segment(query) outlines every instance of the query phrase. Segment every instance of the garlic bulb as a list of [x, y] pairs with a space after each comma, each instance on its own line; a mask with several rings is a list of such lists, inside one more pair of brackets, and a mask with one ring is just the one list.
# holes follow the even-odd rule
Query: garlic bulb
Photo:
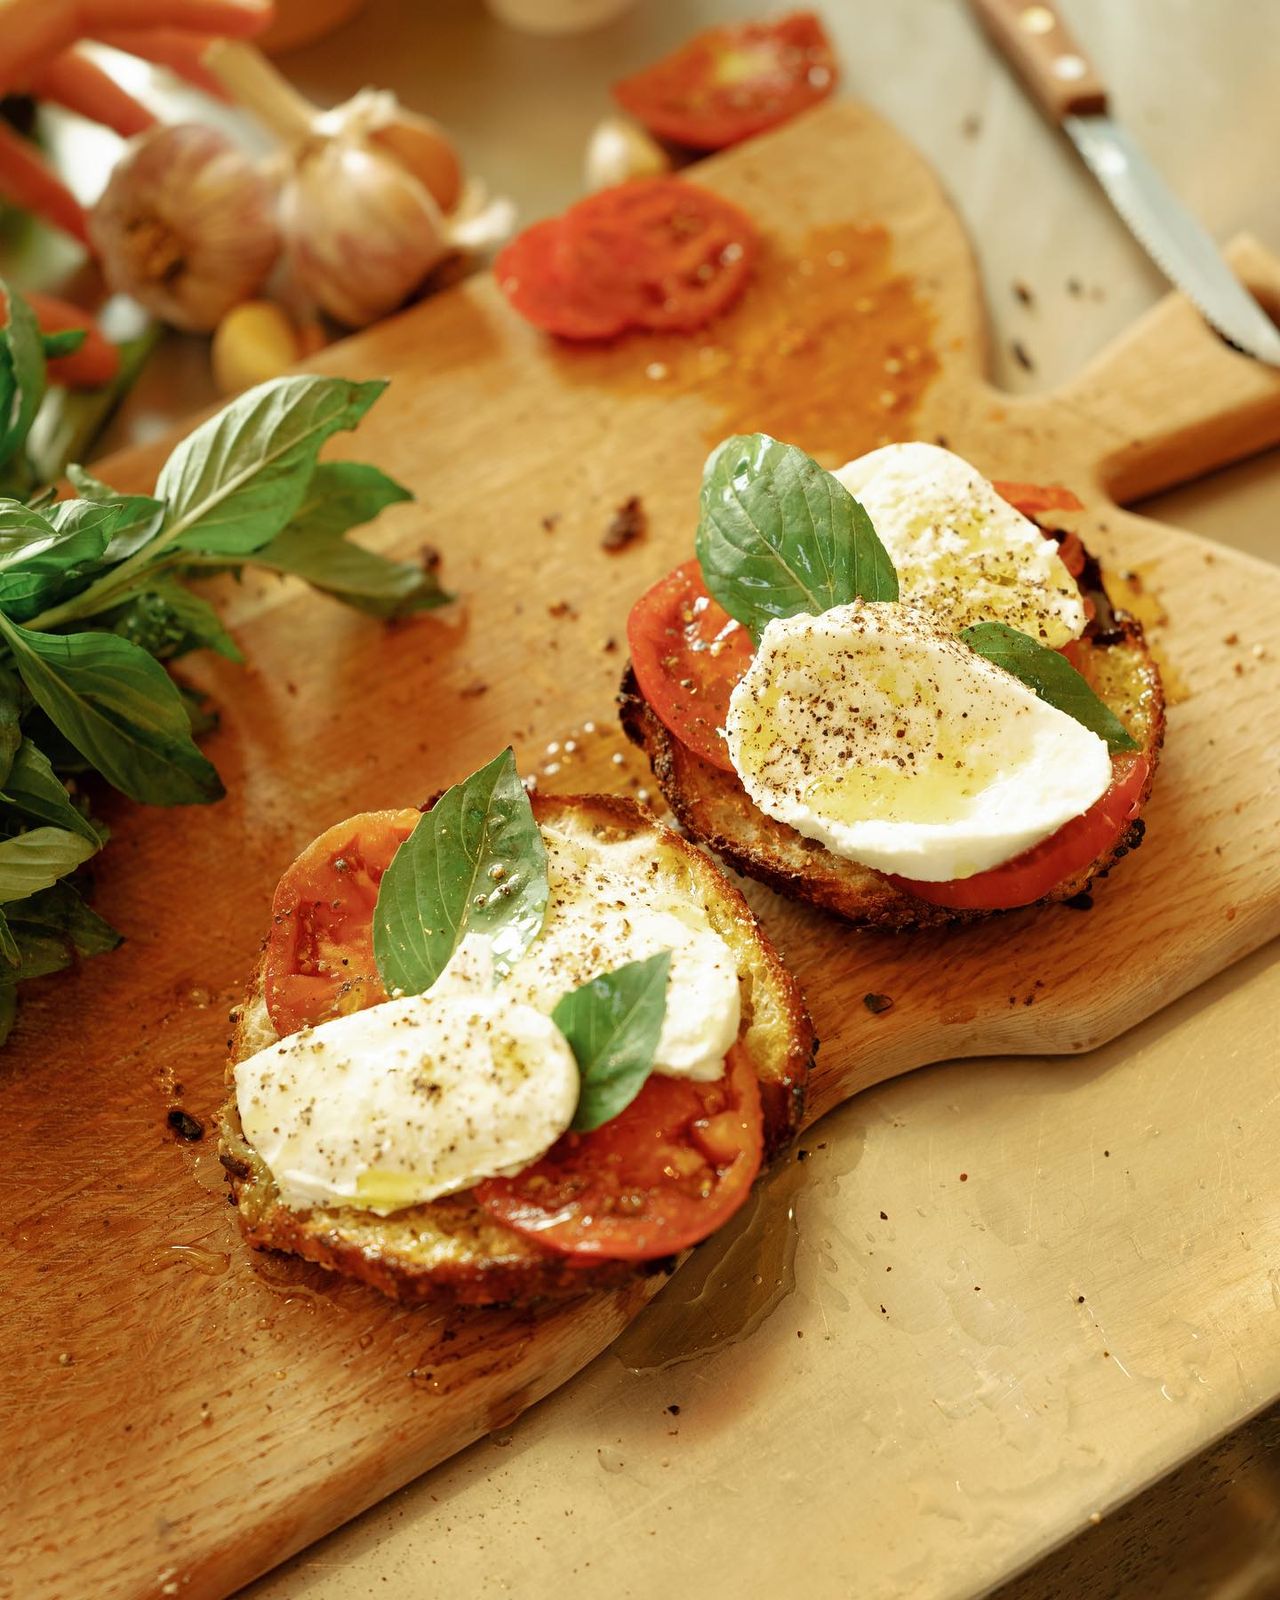
[[[239, 42], [217, 41], [203, 57], [231, 94], [280, 139], [280, 218], [287, 260], [296, 286], [334, 318], [350, 327], [361, 327], [400, 307], [446, 256], [487, 241], [512, 219], [497, 201], [480, 214], [465, 192], [456, 153], [435, 125], [404, 110], [390, 93], [366, 90], [331, 111], [320, 111], [300, 96], [256, 50]], [[445, 207], [456, 210], [452, 221], [444, 216]]]
[[440, 210], [428, 192], [391, 157], [370, 146], [339, 137], [317, 140], [299, 151], [294, 169], [281, 186], [281, 223], [285, 235], [287, 259], [298, 286], [338, 321], [349, 327], [363, 327], [401, 306], [436, 264], [451, 251]]
[[585, 157], [585, 182], [588, 190], [597, 191], [637, 177], [661, 175], [671, 170], [672, 162], [667, 152], [641, 127], [625, 118], [611, 116], [603, 119], [596, 125], [589, 139]]
[[275, 219], [273, 190], [250, 161], [223, 134], [204, 126], [185, 124], [151, 129], [130, 142], [89, 216], [89, 234], [111, 289], [127, 293], [168, 324], [189, 331], [210, 331], [231, 307], [256, 295], [278, 258], [281, 241]]

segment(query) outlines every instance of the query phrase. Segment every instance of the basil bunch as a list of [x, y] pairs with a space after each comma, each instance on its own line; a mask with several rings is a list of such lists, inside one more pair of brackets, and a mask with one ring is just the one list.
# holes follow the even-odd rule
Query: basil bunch
[[[77, 466], [67, 471], [76, 497], [55, 502], [49, 489], [28, 498], [0, 498], [0, 1043], [13, 1025], [17, 983], [115, 946], [120, 938], [87, 908], [68, 878], [107, 841], [76, 786], [93, 771], [134, 801], [162, 805], [208, 803], [224, 794], [217, 772], [195, 745], [194, 735], [212, 724], [161, 663], [206, 647], [238, 662], [241, 653], [210, 604], [186, 586], [187, 578], [254, 565], [295, 575], [363, 611], [387, 618], [438, 606], [449, 598], [430, 571], [380, 556], [347, 540], [347, 532], [410, 493], [375, 468], [352, 463], [316, 464], [320, 448], [334, 433], [354, 427], [386, 385], [298, 375], [259, 386], [236, 399], [180, 443], [162, 469], [153, 496], [119, 494]], [[67, 334], [43, 340], [24, 301], [9, 290], [9, 325], [0, 332], [0, 483], [25, 489], [31, 470], [24, 451], [45, 387], [45, 355], [70, 349]]]

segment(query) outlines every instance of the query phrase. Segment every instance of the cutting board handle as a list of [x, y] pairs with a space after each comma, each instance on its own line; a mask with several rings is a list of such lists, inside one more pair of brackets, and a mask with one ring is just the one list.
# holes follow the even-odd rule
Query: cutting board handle
[[[1054, 405], [1065, 404], [1094, 423], [1097, 476], [1113, 499], [1123, 504], [1166, 489], [1280, 443], [1280, 371], [1231, 349], [1207, 324], [1184, 296], [1171, 293], [1052, 397]], [[1238, 236], [1224, 252], [1243, 280], [1275, 316], [1280, 309], [1280, 261], [1250, 235]]]

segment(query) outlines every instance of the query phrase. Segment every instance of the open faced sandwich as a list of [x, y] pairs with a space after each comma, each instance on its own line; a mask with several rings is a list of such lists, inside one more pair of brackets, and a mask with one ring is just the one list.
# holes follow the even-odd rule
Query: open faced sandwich
[[707, 857], [631, 802], [610, 796], [528, 796], [509, 749], [425, 810], [366, 812], [328, 830], [304, 851], [280, 880], [259, 974], [235, 1024], [221, 1151], [245, 1237], [255, 1246], [294, 1252], [410, 1302], [438, 1296], [469, 1304], [518, 1303], [579, 1293], [658, 1269], [717, 1228], [744, 1202], [761, 1163], [797, 1130], [814, 1040], [800, 993], [737, 890]]
[[1137, 843], [1163, 736], [1164, 706], [1159, 675], [1137, 622], [1111, 606], [1097, 565], [1075, 535], [1043, 527], [1031, 517], [1082, 507], [1068, 491], [989, 482], [960, 456], [925, 443], [888, 445], [829, 473], [796, 448], [756, 435], [730, 438], [711, 455], [704, 474], [695, 556], [641, 596], [628, 619], [630, 659], [621, 697], [623, 727], [648, 754], [657, 781], [683, 829], [747, 874], [861, 924], [895, 928], [941, 923], [1078, 895]]

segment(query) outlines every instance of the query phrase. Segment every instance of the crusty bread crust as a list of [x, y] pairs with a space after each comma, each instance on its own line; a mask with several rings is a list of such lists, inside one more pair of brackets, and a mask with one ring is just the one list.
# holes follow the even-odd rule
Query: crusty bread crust
[[[281, 1203], [272, 1175], [243, 1134], [234, 1093], [234, 1065], [277, 1038], [265, 1005], [261, 964], [251, 992], [236, 1014], [227, 1077], [229, 1096], [221, 1114], [221, 1154], [244, 1237], [256, 1248], [286, 1251], [362, 1280], [401, 1302], [439, 1301], [473, 1305], [516, 1304], [568, 1297], [671, 1269], [672, 1261], [641, 1263], [612, 1262], [579, 1268], [503, 1226], [462, 1193], [382, 1217], [353, 1208], [292, 1210]], [[710, 859], [633, 802], [613, 796], [533, 796], [537, 821], [581, 828], [601, 840], [651, 836], [655, 859], [684, 896], [702, 902], [713, 926], [738, 956], [743, 1006], [739, 1038], [760, 1076], [768, 1156], [784, 1146], [800, 1126], [808, 1072], [816, 1044], [801, 992], [738, 891]]]
[[[786, 824], [768, 817], [753, 804], [736, 774], [710, 764], [671, 734], [646, 701], [628, 664], [618, 697], [623, 730], [647, 754], [656, 782], [683, 830], [737, 869], [787, 896], [814, 904], [856, 924], [891, 931], [972, 921], [1003, 913], [945, 908], [917, 899], [874, 870], [838, 856]], [[1111, 608], [1093, 562], [1089, 562], [1089, 593], [1098, 606], [1100, 624], [1091, 630], [1091, 674], [1098, 693], [1126, 725], [1148, 759], [1148, 772], [1138, 809], [1146, 805], [1164, 737], [1165, 703], [1159, 672], [1137, 620]], [[1075, 897], [1142, 841], [1145, 826], [1139, 815], [1112, 848], [1056, 887], [1038, 903], [1058, 903]]]

